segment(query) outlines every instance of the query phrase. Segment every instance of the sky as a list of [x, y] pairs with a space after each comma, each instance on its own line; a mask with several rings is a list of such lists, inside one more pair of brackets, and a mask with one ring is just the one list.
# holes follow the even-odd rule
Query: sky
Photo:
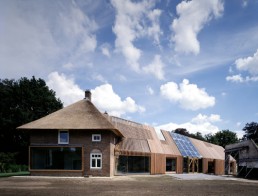
[[84, 98], [84, 90], [89, 89], [92, 93], [92, 101], [99, 110], [108, 114], [171, 131], [177, 128], [185, 128], [191, 133], [213, 134], [222, 130], [235, 131], [240, 138], [244, 134], [242, 130], [246, 123], [257, 122], [258, 110], [258, 0], [191, 0], [187, 1], [169, 0], [143, 0], [139, 1], [127, 0], [54, 0], [0, 0], [0, 79], [16, 79], [34, 76], [45, 80], [47, 85], [56, 92], [56, 96], [67, 106]]

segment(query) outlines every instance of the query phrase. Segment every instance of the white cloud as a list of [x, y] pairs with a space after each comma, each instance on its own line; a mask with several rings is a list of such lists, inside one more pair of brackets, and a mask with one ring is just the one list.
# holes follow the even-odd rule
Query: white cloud
[[236, 67], [238, 70], [243, 71], [247, 71], [251, 74], [254, 75], [258, 74], [258, 49], [255, 54], [252, 56], [250, 56], [246, 58], [240, 58], [235, 61]]
[[237, 122], [236, 125], [237, 127], [241, 127], [239, 126], [243, 123], [241, 122]]
[[125, 98], [125, 100], [122, 100], [121, 97], [114, 92], [112, 86], [109, 84], [105, 84], [100, 86], [99, 86], [92, 90], [92, 100], [95, 105], [102, 111], [106, 111], [111, 115], [118, 116], [118, 117], [127, 113], [144, 112], [145, 108], [136, 104], [134, 100], [130, 97]]
[[229, 81], [237, 83], [251, 82], [255, 82], [258, 81], [258, 76], [253, 76], [249, 77], [251, 76], [242, 77], [242, 75], [240, 74], [236, 74], [238, 75], [228, 76], [227, 75], [226, 80]]
[[[157, 9], [152, 10], [154, 3], [151, 1], [146, 0], [139, 2], [133, 2], [129, 0], [119, 1], [121, 0], [112, 0], [111, 2], [113, 6], [116, 10], [116, 16], [115, 23], [113, 27], [113, 31], [116, 36], [115, 44], [116, 50], [122, 53], [126, 59], [127, 63], [134, 71], [138, 72], [140, 71], [140, 67], [138, 62], [141, 56], [142, 51], [138, 48], [134, 46], [133, 42], [142, 37], [146, 36], [150, 36], [154, 38], [155, 42], [159, 42], [159, 37], [162, 33], [160, 29], [158, 21], [161, 11]], [[153, 26], [147, 26], [149, 21]]]
[[211, 96], [209, 96], [205, 90], [206, 89], [201, 89], [195, 84], [190, 84], [188, 80], [184, 78], [183, 82], [178, 85], [177, 84], [173, 82], [169, 82], [165, 84], [160, 86], [161, 95], [172, 102], [177, 103], [184, 109], [190, 110], [194, 110], [203, 109], [214, 106], [215, 104], [215, 97]]
[[5, 26], [1, 28], [0, 44], [0, 64], [6, 66], [1, 66], [0, 75], [5, 74], [1, 77], [15, 77], [36, 75], [43, 76], [57, 69], [60, 64], [64, 64], [68, 62], [73, 63], [79, 59], [84, 62], [86, 62], [81, 59], [85, 59], [87, 54], [95, 50], [97, 43], [96, 37], [94, 33], [97, 29], [97, 24], [86, 15], [77, 5], [74, 1], [69, 1], [65, 3], [58, 1], [51, 2], [43, 1], [36, 2], [32, 1], [8, 1], [4, 3], [0, 3], [0, 17], [1, 23]]
[[243, 0], [242, 3], [242, 7], [245, 8], [248, 4], [248, 0]]
[[76, 84], [75, 83], [73, 78], [72, 77], [68, 77], [64, 74], [60, 74], [57, 72], [53, 72], [48, 75], [47, 86], [51, 89], [53, 89], [56, 93], [57, 97], [59, 97], [64, 104], [64, 106], [66, 106], [78, 101], [84, 98], [84, 91], [80, 89], [80, 87]]
[[217, 122], [221, 121], [220, 115], [215, 114], [211, 114], [210, 116], [199, 114], [191, 120], [191, 122], [199, 124], [207, 122]]
[[146, 74], [147, 73], [153, 74], [156, 78], [160, 80], [164, 79], [164, 69], [163, 71], [164, 65], [161, 59], [160, 55], [155, 55], [155, 56], [152, 62], [148, 65], [144, 67], [143, 66], [143, 70]]
[[236, 83], [239, 82], [241, 83], [245, 81], [244, 80], [242, 76], [240, 75], [242, 74], [237, 74], [239, 75], [227, 76], [226, 79], [227, 81], [236, 82]]
[[107, 80], [100, 74], [95, 74], [91, 77], [95, 80], [96, 80], [100, 81], [104, 83], [107, 83]]
[[178, 128], [183, 128], [187, 129], [188, 132], [193, 133], [199, 132], [203, 134], [203, 135], [211, 133], [213, 134], [219, 131], [219, 128], [215, 125], [213, 123], [221, 121], [220, 115], [215, 114], [211, 114], [210, 116], [199, 114], [197, 116], [192, 119], [188, 122], [182, 123], [180, 124], [171, 122], [166, 124], [157, 126], [156, 128], [165, 130], [170, 131], [174, 130]]
[[183, 1], [177, 5], [176, 10], [179, 17], [173, 20], [172, 25], [172, 29], [174, 33], [172, 36], [172, 40], [175, 44], [175, 51], [179, 52], [199, 54], [200, 50], [200, 44], [197, 38], [198, 33], [199, 33], [206, 23], [207, 23], [213, 18], [218, 18], [222, 13], [224, 9], [222, 0], [193, 0], [191, 1]]
[[107, 43], [104, 44], [102, 44], [100, 48], [103, 55], [104, 55], [108, 57], [112, 56], [110, 54], [110, 45]]
[[154, 93], [154, 90], [149, 86], [147, 86], [147, 92], [151, 95], [155, 94]]
[[[118, 117], [127, 113], [144, 112], [145, 108], [141, 106], [136, 104], [136, 102], [130, 97], [126, 97], [123, 101], [120, 96], [116, 94], [113, 90], [112, 85], [108, 84], [104, 84], [97, 87], [91, 90], [92, 94], [92, 101], [101, 112], [107, 111], [111, 115], [118, 116]], [[69, 77], [64, 74], [56, 72], [53, 72], [49, 74], [47, 82], [46, 82], [50, 89], [53, 89], [56, 93], [57, 97], [59, 97], [64, 104], [66, 106], [78, 101], [84, 98], [84, 91], [77, 85], [72, 77]]]

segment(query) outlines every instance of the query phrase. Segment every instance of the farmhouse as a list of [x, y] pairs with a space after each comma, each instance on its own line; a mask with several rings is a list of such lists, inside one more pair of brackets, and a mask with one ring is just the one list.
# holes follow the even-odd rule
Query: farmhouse
[[[30, 135], [29, 160], [29, 168], [32, 175], [71, 176], [106, 176], [121, 175], [135, 173], [162, 174], [169, 172], [182, 173], [187, 172], [213, 173], [219, 175], [224, 173], [224, 150], [222, 147], [163, 130], [161, 130], [163, 138], [159, 138], [154, 128], [150, 126], [111, 116], [106, 113], [101, 113], [94, 105], [91, 101], [91, 91], [85, 91], [85, 98], [82, 100], [37, 120], [18, 127], [20, 129], [29, 131]], [[231, 162], [235, 162], [232, 158]]]

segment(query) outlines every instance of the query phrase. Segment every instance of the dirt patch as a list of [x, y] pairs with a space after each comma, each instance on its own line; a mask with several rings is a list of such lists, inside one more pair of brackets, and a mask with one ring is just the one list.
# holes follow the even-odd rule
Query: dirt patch
[[173, 195], [247, 195], [257, 195], [258, 189], [258, 183], [255, 182], [230, 180], [177, 180], [171, 176], [125, 176], [109, 178], [45, 178], [19, 177], [0, 178], [0, 185], [1, 195], [36, 195], [43, 196], [69, 195]]

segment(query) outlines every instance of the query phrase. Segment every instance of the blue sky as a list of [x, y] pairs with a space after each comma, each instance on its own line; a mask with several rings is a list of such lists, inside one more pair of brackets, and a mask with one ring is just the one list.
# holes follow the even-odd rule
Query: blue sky
[[177, 128], [185, 128], [192, 133], [199, 131], [204, 135], [226, 129], [236, 132], [240, 138], [243, 133], [242, 129], [247, 122], [257, 121], [258, 115], [257, 95], [258, 94], [258, 0], [236, 0], [232, 1], [214, 0], [193, 0], [189, 1], [163, 0], [156, 1], [150, 0], [137, 1], [123, 0], [102, 0], [74, 1], [62, 0], [58, 1], [36, 0], [19, 1], [11, 0], [0, 0], [0, 78], [40, 77], [44, 79], [49, 87], [53, 89], [66, 106], [83, 98], [85, 89], [90, 89], [92, 93], [92, 101], [102, 112], [106, 111], [110, 114], [138, 122], [169, 130]]

